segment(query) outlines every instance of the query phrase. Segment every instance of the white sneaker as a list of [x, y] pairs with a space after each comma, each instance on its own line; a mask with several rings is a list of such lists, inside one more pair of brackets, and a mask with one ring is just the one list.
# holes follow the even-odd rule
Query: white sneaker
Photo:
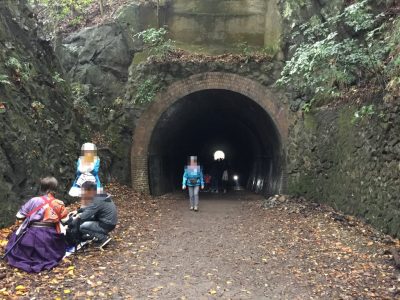
[[191, 205], [190, 210], [194, 210], [194, 207], [192, 206]]
[[194, 207], [194, 211], [198, 212], [196, 211], [198, 211], [198, 207]]

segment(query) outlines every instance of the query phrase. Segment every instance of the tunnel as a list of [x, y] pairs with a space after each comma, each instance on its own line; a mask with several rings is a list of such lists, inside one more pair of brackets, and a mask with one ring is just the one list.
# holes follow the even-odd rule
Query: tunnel
[[183, 171], [189, 156], [197, 156], [204, 174], [209, 174], [215, 166], [214, 153], [219, 150], [225, 153], [224, 168], [228, 168], [231, 182], [234, 175], [237, 180], [236, 184], [248, 190], [266, 195], [274, 194], [279, 192], [282, 184], [282, 148], [280, 136], [275, 123], [265, 109], [251, 99], [240, 93], [222, 89], [206, 89], [189, 94], [176, 101], [161, 114], [151, 135], [148, 151], [148, 177], [150, 193], [155, 196], [175, 191], [181, 188]]

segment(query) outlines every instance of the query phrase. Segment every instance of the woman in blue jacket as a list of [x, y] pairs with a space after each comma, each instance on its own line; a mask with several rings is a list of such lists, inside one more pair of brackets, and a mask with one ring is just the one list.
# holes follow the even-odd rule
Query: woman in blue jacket
[[97, 149], [95, 145], [91, 143], [86, 143], [81, 146], [82, 154], [78, 160], [77, 163], [76, 178], [74, 182], [72, 187], [69, 192], [69, 195], [73, 197], [81, 197], [81, 187], [84, 182], [88, 181], [96, 183], [97, 187], [97, 194], [103, 194], [103, 189], [98, 175], [100, 167], [100, 159], [97, 155]]
[[199, 188], [204, 189], [204, 180], [203, 173], [201, 167], [197, 163], [197, 156], [191, 156], [189, 163], [185, 168], [183, 177], [182, 188], [184, 191], [187, 187], [189, 191], [190, 203], [190, 210], [198, 211], [199, 199]]

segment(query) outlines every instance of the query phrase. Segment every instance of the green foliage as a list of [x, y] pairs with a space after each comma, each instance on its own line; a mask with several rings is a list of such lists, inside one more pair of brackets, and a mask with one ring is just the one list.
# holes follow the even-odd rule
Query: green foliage
[[101, 0], [29, 0], [30, 4], [32, 4], [36, 13], [37, 13], [42, 21], [46, 32], [53, 36], [60, 29], [59, 25], [63, 22], [66, 24], [73, 26], [81, 24], [84, 20], [84, 15], [87, 8], [93, 3], [99, 2]]
[[267, 56], [273, 57], [279, 53], [281, 49], [280, 45], [276, 44], [278, 45], [270, 46], [266, 46], [263, 48], [262, 49], [261, 53]]
[[38, 101], [33, 101], [31, 104], [32, 110], [33, 108], [34, 113], [36, 116], [41, 117], [43, 114], [44, 108], [45, 110], [45, 105], [42, 103]]
[[65, 81], [58, 72], [55, 72], [52, 77], [53, 81], [53, 83], [64, 83]]
[[6, 67], [12, 70], [16, 78], [21, 79], [26, 82], [30, 79], [31, 75], [29, 64], [20, 62], [17, 58], [11, 56], [5, 64]]
[[69, 25], [74, 26], [76, 26], [82, 23], [84, 19], [82, 16], [77, 16], [73, 18], [69, 21]]
[[249, 46], [247, 42], [239, 43], [237, 47], [239, 52], [246, 56], [250, 56], [254, 54], [254, 49], [253, 49]]
[[389, 56], [390, 60], [387, 67], [388, 72], [391, 79], [389, 83], [389, 88], [392, 90], [398, 89], [400, 95], [400, 46], [399, 48], [400, 42], [400, 19], [398, 18], [392, 21], [390, 25], [390, 29], [388, 34], [388, 42], [389, 46], [392, 50]]
[[14, 57], [10, 57], [6, 63], [6, 66], [10, 68], [13, 68], [15, 70], [22, 69], [22, 65], [18, 59]]
[[250, 46], [247, 42], [244, 42], [237, 45], [238, 52], [242, 54], [247, 57], [256, 56], [265, 56], [272, 57], [276, 55], [279, 51], [280, 49], [279, 45], [275, 46], [267, 46], [262, 48], [260, 47], [254, 47]]
[[96, 0], [30, 0], [30, 4], [36, 4], [45, 8], [48, 13], [47, 16], [52, 17], [58, 20], [61, 20], [69, 16], [75, 16], [80, 13]]
[[368, 30], [373, 28], [376, 23], [376, 17], [372, 14], [367, 6], [369, 0], [362, 0], [351, 5], [344, 9], [344, 13], [337, 18], [337, 22], [343, 20], [345, 24], [346, 24], [352, 28], [357, 32], [364, 30]]
[[312, 105], [314, 101], [313, 100], [309, 102], [308, 102], [304, 104], [303, 103], [302, 109], [305, 113], [309, 113], [311, 111], [312, 107]]
[[71, 86], [71, 91], [74, 99], [73, 104], [74, 109], [81, 114], [86, 114], [90, 110], [90, 106], [86, 99], [86, 94], [81, 84], [79, 83], [72, 83]]
[[158, 29], [154, 28], [150, 28], [134, 35], [134, 38], [138, 38], [141, 39], [144, 45], [144, 50], [149, 50], [150, 55], [163, 56], [175, 50], [175, 46], [173, 41], [167, 37], [168, 31], [164, 28], [160, 28]]
[[352, 121], [353, 124], [357, 123], [361, 120], [367, 117], [371, 116], [375, 114], [375, 106], [373, 105], [365, 105], [360, 108], [360, 110], [356, 111], [353, 116]]
[[6, 85], [10, 85], [12, 83], [9, 81], [9, 77], [7, 75], [1, 74], [0, 75], [0, 84]]
[[125, 102], [122, 98], [118, 97], [115, 99], [114, 98], [113, 105], [115, 107], [121, 107], [123, 106]]
[[160, 86], [158, 81], [156, 77], [152, 77], [154, 78], [147, 79], [140, 85], [138, 87], [136, 92], [136, 96], [134, 102], [134, 104], [143, 104], [151, 102], [154, 98], [159, 90], [160, 90]]
[[[363, 0], [346, 7], [342, 13], [322, 21], [315, 17], [300, 27], [300, 31], [293, 34], [302, 37], [303, 42], [297, 47], [291, 60], [287, 62], [277, 83], [281, 87], [291, 87], [301, 96], [307, 98], [306, 102], [311, 104], [323, 100], [325, 101], [340, 96], [340, 91], [350, 86], [359, 84], [363, 80], [370, 80], [378, 84], [385, 85], [387, 80], [386, 74], [387, 70], [384, 62], [394, 45], [388, 42], [388, 37], [383, 34], [387, 26], [387, 22], [382, 21], [383, 15], [373, 15], [368, 4], [369, 0]], [[311, 108], [307, 105], [306, 109]]]
[[292, 18], [293, 14], [293, 12], [305, 7], [311, 5], [311, 1], [303, 0], [286, 0], [284, 3], [283, 13], [283, 17], [286, 19], [288, 19]]

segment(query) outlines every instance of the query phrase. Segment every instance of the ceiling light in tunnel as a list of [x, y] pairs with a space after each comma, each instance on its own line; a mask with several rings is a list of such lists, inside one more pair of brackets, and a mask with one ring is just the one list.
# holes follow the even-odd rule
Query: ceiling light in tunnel
[[225, 153], [223, 151], [219, 150], [217, 150], [214, 154], [214, 160], [220, 160], [218, 159], [224, 160], [225, 158]]

